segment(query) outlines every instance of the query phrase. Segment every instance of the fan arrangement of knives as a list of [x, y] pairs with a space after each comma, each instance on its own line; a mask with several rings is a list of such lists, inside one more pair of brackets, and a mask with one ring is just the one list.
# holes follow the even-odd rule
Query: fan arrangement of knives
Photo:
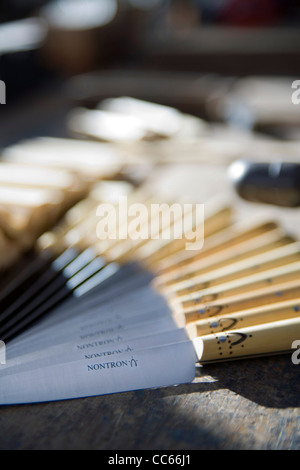
[[[142, 183], [136, 186], [125, 177], [128, 164], [120, 145], [123, 126], [122, 109], [117, 117], [114, 111], [110, 117], [103, 111], [93, 111], [98, 123], [97, 132], [103, 135], [109, 129], [117, 129], [118, 119], [120, 125], [115, 144], [87, 140], [39, 138], [20, 143], [3, 151], [0, 166], [1, 276], [0, 307], [0, 340], [15, 347], [20, 341], [30, 341], [30, 331], [40, 331], [45, 339], [48, 324], [58, 326], [84, 312], [85, 306], [94, 305], [94, 319], [109, 318], [109, 304], [107, 298], [118, 300], [121, 307], [130, 309], [130, 303], [126, 306], [126, 300], [131, 298], [128, 289], [134, 289], [133, 307], [140, 323], [145, 318], [145, 330], [152, 319], [159, 326], [156, 314], [151, 318], [151, 301], [145, 294], [145, 282], [149, 285], [155, 299], [160, 298], [166, 304], [177, 327], [191, 341], [201, 337], [203, 348], [199, 360], [200, 364], [257, 356], [291, 352], [293, 341], [300, 339], [300, 283], [300, 243], [275, 220], [255, 217], [236, 221], [234, 208], [229, 204], [213, 201], [205, 203], [204, 219], [193, 221], [192, 233], [204, 232], [204, 244], [200, 250], [186, 250], [185, 246], [191, 237], [183, 229], [182, 219], [169, 221], [160, 226], [158, 236], [137, 239], [131, 236], [126, 214], [119, 214], [117, 226], [126, 226], [126, 236], [100, 239], [97, 234], [97, 208], [103, 204], [115, 211], [119, 210], [118, 202], [123, 196], [131, 203], [141, 204], [149, 208], [152, 203], [162, 204], [162, 211], [174, 203], [184, 204], [184, 198], [164, 200], [149, 184]], [[138, 117], [144, 112], [149, 122], [132, 120], [132, 131], [144, 139], [172, 139], [171, 133], [178, 132], [180, 113], [167, 109], [160, 124], [150, 106], [145, 110], [137, 104]], [[87, 117], [82, 111], [71, 118], [71, 127], [85, 125], [79, 129], [84, 133]], [[168, 238], [161, 236], [171, 226], [177, 236]], [[153, 221], [146, 217], [142, 224], [148, 228]], [[159, 136], [155, 127], [162, 129], [165, 123], [163, 134]], [[122, 101], [109, 104], [116, 106], [126, 105]], [[134, 169], [137, 162], [134, 157], [130, 163]]]

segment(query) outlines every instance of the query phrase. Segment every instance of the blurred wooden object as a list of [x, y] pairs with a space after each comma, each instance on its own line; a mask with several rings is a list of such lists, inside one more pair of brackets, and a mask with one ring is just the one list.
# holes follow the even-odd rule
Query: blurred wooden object
[[[52, 70], [64, 75], [71, 75], [90, 71], [103, 64], [112, 63], [122, 55], [126, 39], [122, 42], [119, 37], [124, 30], [124, 19], [126, 22], [126, 12], [116, 0], [88, 0], [87, 2], [69, 1], [52, 1], [40, 10], [40, 17], [47, 23], [49, 31], [43, 49], [43, 62]], [[115, 47], [118, 42], [119, 48]]]
[[155, 34], [149, 31], [144, 34], [141, 47], [145, 67], [163, 70], [208, 72], [229, 75], [239, 76], [265, 74], [270, 75], [282, 75], [283, 70], [285, 75], [299, 75], [300, 37], [299, 29], [295, 27], [259, 27], [244, 28], [209, 26], [204, 26], [184, 32], [176, 31], [156, 30]]
[[93, 108], [105, 99], [125, 96], [176, 108], [182, 112], [192, 114], [206, 119], [210, 119], [210, 107], [217, 106], [220, 99], [227, 94], [235, 80], [231, 77], [224, 77], [220, 75], [193, 71], [174, 71], [149, 69], [141, 68], [117, 69], [109, 69], [82, 74], [70, 79], [66, 87], [66, 93], [71, 101], [82, 107]]

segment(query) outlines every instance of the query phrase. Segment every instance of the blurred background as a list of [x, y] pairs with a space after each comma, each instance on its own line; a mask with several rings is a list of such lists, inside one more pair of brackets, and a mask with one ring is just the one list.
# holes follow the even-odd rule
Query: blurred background
[[291, 82], [300, 77], [300, 0], [25, 0], [0, 0], [0, 77], [6, 84], [6, 106], [0, 106], [0, 147], [5, 146], [32, 135], [66, 135], [65, 115], [73, 106], [95, 107], [104, 99], [125, 95], [174, 107], [209, 122], [220, 122], [246, 129], [255, 129], [276, 137], [298, 140], [299, 112], [296, 106], [291, 106]]

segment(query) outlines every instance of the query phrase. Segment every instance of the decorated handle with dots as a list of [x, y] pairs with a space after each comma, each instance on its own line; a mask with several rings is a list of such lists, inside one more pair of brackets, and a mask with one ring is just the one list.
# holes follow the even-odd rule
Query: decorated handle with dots
[[300, 340], [300, 317], [290, 319], [272, 322], [213, 334], [206, 335], [201, 337], [203, 348], [202, 356], [199, 360], [200, 364], [205, 364], [223, 361], [259, 356], [288, 353], [292, 350], [292, 343], [296, 340]]
[[186, 309], [186, 311], [174, 313], [174, 317], [182, 327], [188, 323], [209, 318], [216, 316], [227, 316], [237, 312], [258, 307], [263, 307], [267, 305], [274, 304], [295, 299], [295, 303], [300, 297], [300, 283], [298, 279], [292, 281], [273, 286], [268, 286], [267, 288], [263, 288], [240, 295], [228, 297], [221, 302], [217, 300], [217, 301], [206, 304], [201, 304], [195, 308]]
[[300, 317], [300, 298], [284, 302], [273, 305], [262, 306], [226, 315], [221, 315], [193, 322], [187, 325], [186, 329], [190, 337], [195, 337], [210, 334], [229, 331], [229, 330], [253, 326], [265, 323]]

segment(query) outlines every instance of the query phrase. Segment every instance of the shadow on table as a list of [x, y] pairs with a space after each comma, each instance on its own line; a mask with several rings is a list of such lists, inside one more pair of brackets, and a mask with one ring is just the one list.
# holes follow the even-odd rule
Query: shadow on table
[[[6, 430], [1, 439], [0, 445], [1, 449], [145, 449], [221, 449], [290, 448], [297, 445], [294, 441], [297, 437], [290, 425], [290, 434], [281, 434], [282, 427], [288, 422], [290, 414], [284, 415], [273, 411], [300, 407], [299, 386], [299, 374], [300, 368], [293, 364], [289, 356], [276, 356], [208, 365], [199, 369], [194, 383], [156, 389], [142, 390], [80, 399], [1, 408], [0, 425]], [[275, 431], [268, 431], [268, 419], [257, 438], [253, 430], [253, 421], [262, 416], [262, 411], [254, 405], [271, 408], [270, 412], [274, 418]], [[263, 415], [270, 418], [266, 410]], [[239, 398], [247, 398], [248, 403]]]
[[[289, 355], [281, 355], [283, 356], [264, 357], [206, 365], [198, 369], [197, 376], [199, 382], [193, 384], [180, 386], [176, 388], [176, 393], [188, 393], [203, 392], [221, 389], [228, 389], [241, 396], [259, 405], [266, 407], [275, 408], [300, 407], [300, 390], [299, 386], [300, 370], [300, 366], [293, 364]], [[214, 381], [201, 381], [201, 378], [205, 379], [206, 376], [211, 377]], [[170, 392], [174, 395], [174, 390]]]

